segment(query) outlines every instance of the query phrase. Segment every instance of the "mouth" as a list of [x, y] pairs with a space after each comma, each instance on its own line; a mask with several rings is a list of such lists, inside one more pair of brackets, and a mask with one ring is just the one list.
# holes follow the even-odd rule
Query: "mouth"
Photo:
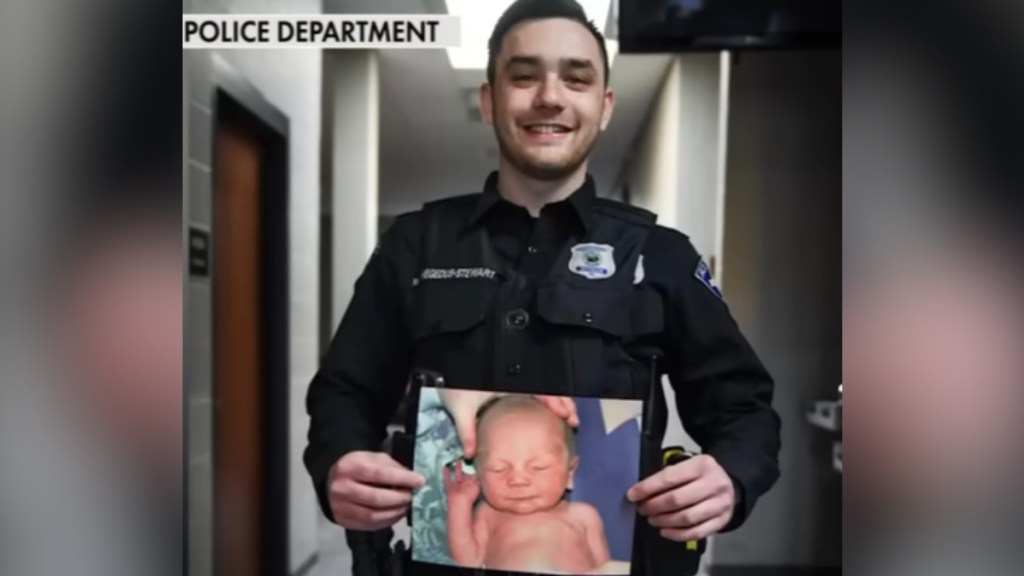
[[542, 141], [559, 140], [565, 138], [573, 132], [573, 128], [565, 124], [548, 122], [546, 123], [533, 123], [522, 125], [522, 128], [529, 138]]

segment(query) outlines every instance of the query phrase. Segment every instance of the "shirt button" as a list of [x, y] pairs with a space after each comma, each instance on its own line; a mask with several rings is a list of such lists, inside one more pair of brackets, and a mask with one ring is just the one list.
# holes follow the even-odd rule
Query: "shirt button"
[[588, 324], [593, 322], [593, 317], [591, 313], [588, 312], [583, 314], [582, 318], [583, 318], [584, 322], [588, 323]]
[[516, 329], [524, 329], [529, 323], [529, 316], [527, 312], [518, 308], [508, 313], [506, 320], [509, 326]]
[[519, 375], [522, 370], [521, 364], [512, 364], [507, 367], [507, 371], [509, 375]]
[[527, 252], [530, 254], [535, 254], [539, 251], [538, 250], [536, 247], [533, 246], [528, 246], [527, 248]]

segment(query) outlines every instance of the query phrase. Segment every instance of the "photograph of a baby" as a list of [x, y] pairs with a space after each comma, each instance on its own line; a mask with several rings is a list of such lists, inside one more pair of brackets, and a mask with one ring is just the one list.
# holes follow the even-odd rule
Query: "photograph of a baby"
[[423, 389], [417, 424], [416, 471], [428, 478], [428, 484], [415, 495], [413, 503], [412, 542], [413, 560], [466, 567], [515, 572], [561, 574], [629, 574], [635, 509], [625, 498], [625, 491], [638, 479], [641, 402], [490, 393], [474, 391]]

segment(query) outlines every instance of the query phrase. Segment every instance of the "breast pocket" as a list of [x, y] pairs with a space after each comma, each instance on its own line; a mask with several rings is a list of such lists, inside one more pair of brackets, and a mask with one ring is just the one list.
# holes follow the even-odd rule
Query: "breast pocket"
[[426, 281], [418, 287], [416, 303], [416, 312], [413, 324], [413, 336], [418, 340], [437, 336], [461, 334], [474, 329], [485, 322], [488, 314], [492, 293], [491, 283], [485, 280], [455, 280], [451, 281]]
[[427, 281], [418, 286], [415, 304], [416, 312], [411, 326], [416, 348], [415, 368], [433, 370], [443, 375], [448, 386], [460, 388], [471, 388], [480, 387], [481, 375], [485, 373], [486, 351], [486, 332], [493, 291], [493, 286], [488, 280], [475, 280]]
[[632, 380], [632, 360], [625, 351], [625, 343], [633, 338], [631, 290], [612, 287], [591, 288], [564, 285], [539, 289], [537, 297], [537, 315], [552, 327], [563, 350], [562, 359], [574, 395], [609, 398], [634, 398], [637, 392]]

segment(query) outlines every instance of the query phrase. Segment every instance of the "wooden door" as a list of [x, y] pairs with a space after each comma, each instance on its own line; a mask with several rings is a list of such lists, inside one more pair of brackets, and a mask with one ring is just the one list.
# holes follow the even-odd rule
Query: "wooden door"
[[217, 530], [216, 535], [216, 576], [260, 576], [264, 519], [263, 500], [263, 464], [261, 454], [263, 423], [263, 375], [261, 371], [261, 285], [260, 230], [261, 164], [264, 160], [259, 140], [246, 130], [223, 120], [217, 125], [215, 136], [214, 183], [214, 350], [215, 440], [214, 463]]

